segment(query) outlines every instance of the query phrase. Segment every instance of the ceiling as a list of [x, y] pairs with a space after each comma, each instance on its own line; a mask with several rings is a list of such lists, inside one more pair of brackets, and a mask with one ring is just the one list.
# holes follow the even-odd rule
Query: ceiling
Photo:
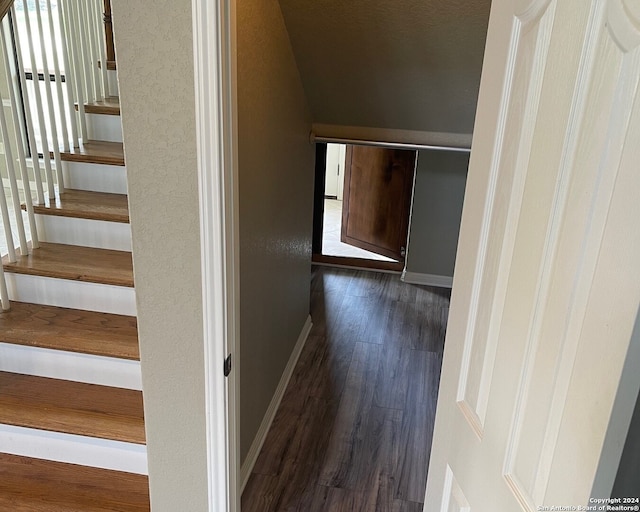
[[490, 5], [490, 0], [279, 0], [293, 50], [315, 123], [335, 125], [436, 132], [472, 133]]

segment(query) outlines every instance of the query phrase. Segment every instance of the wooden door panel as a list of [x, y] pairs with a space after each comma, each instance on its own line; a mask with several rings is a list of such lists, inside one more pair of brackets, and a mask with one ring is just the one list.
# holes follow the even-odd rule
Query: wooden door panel
[[348, 146], [346, 157], [341, 241], [354, 246], [401, 261], [403, 261], [408, 232], [412, 190], [415, 170], [416, 152], [412, 151], [381, 148], [365, 146]]

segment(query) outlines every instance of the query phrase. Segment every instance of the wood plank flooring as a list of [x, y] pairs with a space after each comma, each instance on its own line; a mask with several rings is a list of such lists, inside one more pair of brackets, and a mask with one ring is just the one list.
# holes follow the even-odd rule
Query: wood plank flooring
[[5, 454], [0, 454], [0, 510], [16, 512], [32, 512], [45, 510], [49, 512], [106, 512], [110, 511], [129, 512], [148, 512], [150, 508], [148, 488], [148, 476], [120, 472]]
[[139, 360], [139, 353], [136, 317], [111, 314], [12, 301], [10, 311], [0, 311], [0, 342], [96, 355], [133, 360]]
[[60, 154], [63, 161], [92, 163], [121, 166], [125, 166], [123, 143], [119, 142], [113, 142], [92, 140], [88, 140], [79, 148], [73, 148], [69, 151], [61, 152]]
[[16, 262], [10, 264], [7, 255], [2, 260], [5, 272], [9, 272], [71, 280], [129, 287], [134, 287], [132, 256], [130, 252], [61, 244], [41, 242], [39, 248], [30, 254], [18, 257]]
[[[120, 115], [120, 110], [119, 97], [112, 96], [104, 99], [86, 103], [84, 105], [85, 113], [91, 114], [114, 115]], [[76, 112], [78, 109], [78, 103], [75, 106]]]
[[[122, 194], [115, 194], [69, 189], [65, 189], [64, 193], [51, 200], [47, 198], [44, 205], [33, 205], [35, 214], [60, 216], [125, 223], [129, 223], [128, 202], [127, 196]], [[22, 209], [26, 211], [26, 205], [22, 204]]]
[[417, 512], [422, 511], [449, 303], [449, 290], [403, 284], [397, 275], [314, 266], [312, 283], [311, 312], [314, 325], [242, 497], [242, 512], [336, 512]]
[[140, 391], [46, 378], [0, 371], [0, 423], [4, 424], [107, 439], [140, 444], [145, 444], [145, 438], [142, 395]]

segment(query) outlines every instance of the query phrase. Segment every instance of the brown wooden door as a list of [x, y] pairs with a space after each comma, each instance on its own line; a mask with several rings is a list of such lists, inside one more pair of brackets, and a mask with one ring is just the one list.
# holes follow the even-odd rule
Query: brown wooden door
[[400, 261], [404, 261], [408, 233], [410, 209], [416, 158], [416, 151], [389, 149], [365, 146], [347, 146], [345, 169], [341, 237], [342, 242]]

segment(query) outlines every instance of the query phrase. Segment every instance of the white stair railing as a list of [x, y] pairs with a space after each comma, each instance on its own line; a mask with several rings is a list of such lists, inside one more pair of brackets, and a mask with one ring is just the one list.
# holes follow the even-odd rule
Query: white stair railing
[[[5, 63], [0, 68], [0, 79], [5, 81], [0, 98], [0, 136], [3, 146], [5, 168], [1, 169], [3, 189], [0, 198], [1, 229], [0, 244], [3, 261], [11, 263], [39, 246], [33, 203], [44, 204], [54, 201], [65, 189], [61, 153], [81, 146], [88, 138], [84, 104], [109, 97], [106, 60], [106, 52], [101, 0], [17, 0], [0, 25], [0, 56]], [[0, 265], [0, 303], [4, 311], [10, 308], [9, 295], [4, 269]]]

